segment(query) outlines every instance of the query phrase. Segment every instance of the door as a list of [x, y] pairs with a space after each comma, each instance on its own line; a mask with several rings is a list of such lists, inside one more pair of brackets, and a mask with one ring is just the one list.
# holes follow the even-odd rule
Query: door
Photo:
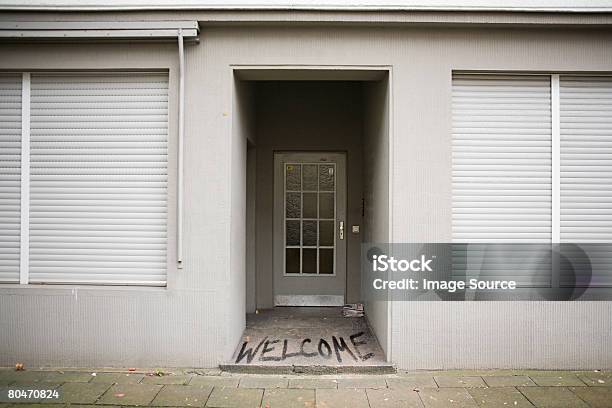
[[341, 153], [312, 153], [276, 153], [274, 161], [275, 170], [274, 183], [274, 289], [276, 306], [338, 306], [344, 304], [346, 275], [346, 174], [345, 155]]

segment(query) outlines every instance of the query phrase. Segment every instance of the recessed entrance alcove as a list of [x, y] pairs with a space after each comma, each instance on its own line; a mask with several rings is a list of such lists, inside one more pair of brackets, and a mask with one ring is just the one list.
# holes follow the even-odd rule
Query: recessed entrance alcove
[[[226, 369], [253, 372], [300, 372], [387, 371], [392, 369], [387, 356], [388, 305], [383, 301], [369, 302], [361, 287], [361, 245], [365, 242], [388, 242], [389, 224], [389, 126], [389, 70], [381, 68], [241, 68], [234, 69], [235, 82], [233, 128], [233, 140], [241, 147], [231, 168], [245, 172], [244, 207], [236, 214], [244, 214], [245, 254], [245, 327], [231, 360], [221, 366]], [[342, 304], [365, 302], [366, 317], [342, 317]]]

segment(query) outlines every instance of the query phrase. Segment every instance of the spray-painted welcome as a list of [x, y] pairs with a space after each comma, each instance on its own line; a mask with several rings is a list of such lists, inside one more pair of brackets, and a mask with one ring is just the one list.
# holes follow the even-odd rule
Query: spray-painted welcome
[[342, 363], [346, 358], [350, 358], [356, 362], [368, 360], [375, 355], [372, 353], [365, 353], [359, 348], [366, 345], [367, 341], [360, 339], [365, 333], [362, 331], [349, 336], [349, 340], [350, 346], [342, 336], [331, 336], [331, 339], [319, 338], [318, 341], [314, 341], [310, 338], [306, 338], [296, 341], [291, 339], [291, 343], [295, 342], [299, 346], [290, 348], [290, 339], [272, 339], [266, 336], [260, 342], [255, 345], [247, 341], [243, 342], [236, 359], [236, 364], [243, 362], [250, 364], [258, 357], [256, 361], [283, 361], [294, 358], [300, 357], [311, 358], [320, 357], [326, 359], [331, 359], [335, 357], [338, 363]]

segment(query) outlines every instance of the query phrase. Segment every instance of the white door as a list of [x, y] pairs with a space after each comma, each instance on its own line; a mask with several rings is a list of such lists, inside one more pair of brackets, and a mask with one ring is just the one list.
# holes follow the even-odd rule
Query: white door
[[346, 188], [345, 155], [341, 153], [275, 153], [274, 202], [274, 282], [275, 306], [338, 306], [344, 303], [346, 275], [346, 220]]

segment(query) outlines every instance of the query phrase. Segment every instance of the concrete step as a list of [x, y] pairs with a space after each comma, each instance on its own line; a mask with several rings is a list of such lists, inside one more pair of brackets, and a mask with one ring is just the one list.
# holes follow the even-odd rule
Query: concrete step
[[344, 365], [278, 365], [256, 364], [242, 364], [226, 363], [219, 366], [221, 370], [231, 373], [252, 374], [280, 374], [289, 375], [293, 374], [316, 375], [351, 374], [392, 374], [397, 372], [396, 367], [389, 363], [380, 363], [373, 365], [352, 365], [348, 364]]
[[325, 309], [309, 308], [277, 308], [263, 311], [256, 315], [248, 315], [246, 328], [231, 360], [220, 366], [224, 371], [243, 373], [297, 374], [388, 373], [396, 372], [394, 366], [387, 362], [383, 351], [364, 317], [343, 318], [341, 308], [330, 307]]

